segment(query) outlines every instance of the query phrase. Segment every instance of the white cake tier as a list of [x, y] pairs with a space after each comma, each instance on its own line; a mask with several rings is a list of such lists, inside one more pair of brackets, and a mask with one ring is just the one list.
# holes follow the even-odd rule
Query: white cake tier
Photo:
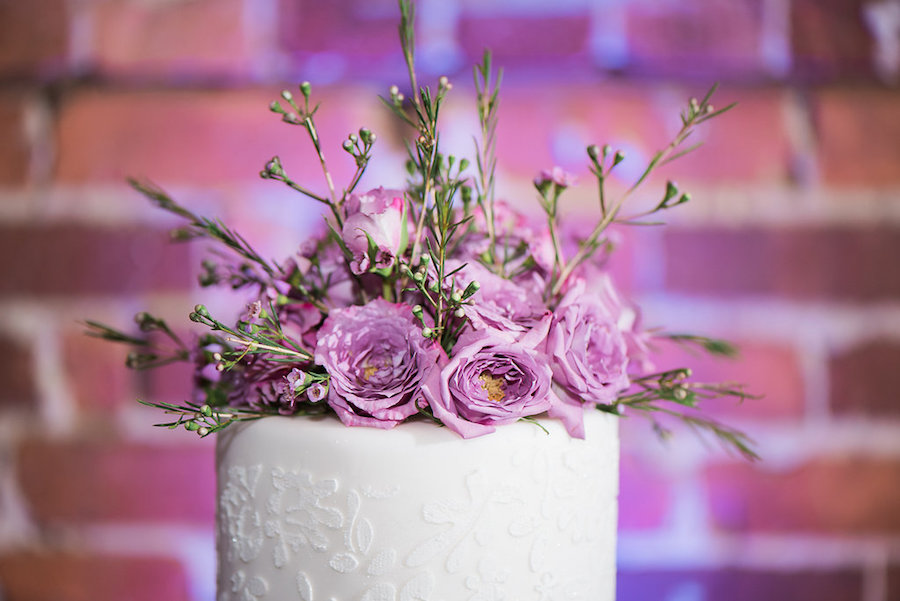
[[464, 440], [447, 429], [423, 422], [403, 424], [392, 430], [346, 427], [333, 418], [269, 418], [229, 427], [217, 436], [218, 490], [218, 601], [573, 601], [613, 601], [615, 596], [615, 550], [618, 480], [618, 418], [598, 412], [588, 412], [585, 440], [572, 439], [555, 420], [539, 420], [549, 435], [533, 423], [519, 422], [480, 438]]

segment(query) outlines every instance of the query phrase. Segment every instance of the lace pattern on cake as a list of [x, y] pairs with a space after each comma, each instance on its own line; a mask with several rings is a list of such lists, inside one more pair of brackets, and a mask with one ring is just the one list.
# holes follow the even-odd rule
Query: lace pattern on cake
[[256, 511], [255, 497], [262, 466], [257, 465], [248, 467], [234, 466], [228, 470], [227, 479], [220, 496], [219, 501], [221, 535], [228, 541], [228, 558], [233, 561], [236, 557], [245, 562], [249, 562], [258, 557], [263, 545], [263, 531], [260, 514]]
[[220, 597], [220, 601], [259, 601], [268, 593], [268, 585], [266, 581], [259, 577], [248, 577], [241, 569], [231, 575], [229, 591], [232, 595], [225, 594]]
[[292, 552], [296, 552], [303, 547], [309, 547], [321, 553], [329, 549], [329, 537], [326, 529], [339, 529], [343, 522], [343, 515], [338, 509], [326, 503], [339, 487], [335, 479], [325, 479], [314, 481], [310, 473], [301, 471], [287, 471], [275, 467], [272, 471], [272, 485], [274, 490], [266, 506], [269, 517], [265, 523], [265, 535], [276, 540], [273, 555], [274, 566], [281, 568], [288, 564]]
[[[264, 562], [280, 570], [294, 566], [295, 598], [301, 601], [353, 601], [334, 597], [333, 591], [317, 590], [316, 573], [361, 574], [357, 582], [369, 583], [352, 597], [366, 601], [438, 601], [435, 574], [456, 574], [461, 587], [454, 599], [473, 601], [510, 601], [511, 574], [534, 573], [532, 589], [539, 601], [560, 601], [577, 597], [582, 585], [571, 573], [561, 577], [567, 567], [547, 552], [551, 540], [583, 549], [591, 562], [605, 560], [590, 543], [602, 534], [610, 512], [615, 512], [615, 491], [601, 490], [596, 480], [583, 475], [596, 470], [603, 457], [595, 448], [573, 445], [550, 456], [529, 449], [513, 457], [507, 468], [497, 471], [474, 470], [449, 489], [457, 491], [454, 495], [423, 502], [418, 517], [424, 535], [407, 550], [391, 546], [373, 518], [404, 493], [395, 487], [375, 489], [368, 485], [344, 489], [339, 479], [327, 474], [320, 477], [302, 469], [271, 468], [266, 480], [261, 466], [230, 467], [220, 498], [220, 534], [227, 538], [227, 556], [232, 564], [238, 559], [247, 567], [234, 573], [228, 595], [219, 601], [260, 601], [269, 589]], [[488, 554], [489, 544], [501, 531], [519, 542], [507, 556], [493, 557]], [[271, 541], [271, 554], [262, 552], [266, 540]], [[255, 508], [266, 507], [264, 520]]]

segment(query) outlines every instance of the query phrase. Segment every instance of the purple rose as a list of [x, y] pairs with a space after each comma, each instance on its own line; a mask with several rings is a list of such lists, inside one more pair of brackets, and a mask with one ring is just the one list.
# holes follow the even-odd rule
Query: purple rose
[[466, 265], [456, 276], [459, 284], [463, 288], [471, 281], [477, 281], [481, 287], [471, 298], [469, 304], [463, 305], [463, 310], [475, 329], [493, 328], [518, 335], [528, 331], [542, 320], [547, 313], [547, 309], [535, 287], [531, 287], [497, 276], [479, 264], [474, 262]]
[[601, 306], [610, 317], [625, 339], [629, 361], [629, 372], [634, 373], [650, 373], [654, 368], [650, 356], [650, 346], [651, 334], [643, 329], [640, 310], [637, 306], [622, 297], [616, 288], [609, 273], [588, 262], [579, 269], [577, 278], [573, 279], [567, 288], [567, 292], [578, 286], [584, 286], [583, 295]]
[[279, 322], [285, 339], [281, 341], [286, 345], [298, 350], [315, 348], [316, 342], [316, 329], [322, 321], [322, 313], [312, 303], [298, 302], [293, 302], [280, 305], [277, 309]]
[[353, 255], [350, 264], [352, 271], [358, 275], [372, 269], [387, 269], [392, 267], [397, 257], [404, 252], [408, 238], [407, 216], [403, 192], [378, 188], [363, 194], [353, 194], [348, 198], [345, 206], [346, 218], [343, 225], [342, 236], [344, 243]]
[[240, 363], [240, 378], [228, 395], [230, 406], [248, 405], [254, 408], [276, 408], [279, 413], [287, 415], [295, 413], [299, 408], [298, 403], [300, 399], [294, 384], [289, 378], [293, 371], [299, 371], [291, 364], [272, 361], [270, 356], [258, 354], [248, 354]]
[[595, 296], [585, 294], [584, 282], [576, 282], [557, 307], [547, 339], [547, 353], [551, 358], [554, 381], [569, 394], [563, 397], [563, 405], [555, 407], [550, 414], [561, 418], [572, 435], [583, 434], [582, 413], [582, 403], [604, 404], [614, 401], [618, 394], [629, 386], [627, 345], [608, 306]]
[[557, 400], [551, 389], [551, 370], [536, 348], [543, 343], [547, 331], [545, 323], [517, 340], [507, 333], [492, 329], [471, 331], [460, 338], [453, 350], [452, 356], [440, 374], [441, 396], [431, 404], [434, 415], [452, 430], [465, 438], [475, 437], [492, 432], [495, 426], [511, 423], [521, 418], [546, 412]]
[[[530, 271], [526, 261], [534, 251], [533, 244], [539, 230], [533, 227], [528, 218], [503, 201], [497, 200], [494, 204], [493, 218], [495, 231], [493, 254], [505, 264], [507, 273]], [[453, 258], [471, 264], [483, 257], [491, 248], [486, 219], [483, 210], [479, 207], [473, 211], [473, 219], [466, 235], [453, 249]]]
[[361, 425], [383, 428], [391, 428], [418, 411], [417, 404], [424, 399], [425, 404], [437, 393], [438, 362], [442, 354], [437, 344], [423, 337], [422, 330], [408, 306], [376, 299], [366, 305], [332, 310], [318, 333], [315, 354], [315, 362], [324, 367], [330, 376], [328, 403], [347, 426]]

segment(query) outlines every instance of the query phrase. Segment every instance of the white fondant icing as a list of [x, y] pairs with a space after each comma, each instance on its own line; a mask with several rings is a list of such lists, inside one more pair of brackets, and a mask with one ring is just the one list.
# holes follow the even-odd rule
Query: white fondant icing
[[526, 421], [506, 426], [487, 436], [465, 441], [446, 429], [424, 422], [406, 423], [388, 431], [366, 428], [349, 428], [332, 418], [269, 418], [230, 427], [218, 435], [217, 451], [219, 500], [217, 521], [219, 601], [259, 601], [265, 598], [304, 601], [553, 601], [558, 600], [613, 601], [615, 593], [615, 542], [618, 482], [618, 418], [597, 412], [586, 415], [587, 440], [572, 439], [555, 420], [540, 421], [549, 433]]

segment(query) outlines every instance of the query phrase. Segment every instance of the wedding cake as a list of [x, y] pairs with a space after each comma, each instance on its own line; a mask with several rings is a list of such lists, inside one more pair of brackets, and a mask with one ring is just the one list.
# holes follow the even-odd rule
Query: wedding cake
[[409, 422], [390, 431], [368, 428], [347, 428], [334, 418], [268, 418], [236, 425], [220, 433], [217, 442], [218, 488], [217, 540], [218, 562], [218, 601], [366, 601], [559, 600], [612, 601], [615, 596], [615, 549], [618, 479], [618, 417], [594, 411], [585, 417], [586, 439], [572, 438], [556, 420], [510, 424], [487, 436], [466, 440], [447, 429], [423, 422]]
[[[700, 404], [719, 397], [746, 398], [739, 384], [695, 382], [688, 367], [657, 371], [650, 354], [664, 344], [681, 344], [714, 354], [734, 354], [731, 345], [701, 336], [644, 328], [639, 309], [618, 292], [608, 266], [619, 237], [613, 227], [648, 224], [692, 197], [670, 181], [650, 205], [631, 194], [659, 167], [693, 150], [685, 142], [696, 128], [732, 107], [713, 108], [712, 93], [687, 101], [675, 138], [637, 170], [617, 167], [627, 159], [621, 150], [590, 143], [585, 162], [599, 200], [593, 218], [561, 219], [577, 178], [559, 167], [541, 170], [530, 195], [505, 200], [495, 195], [499, 76], [488, 51], [474, 70], [474, 98], [479, 128], [472, 159], [445, 154], [438, 116], [453, 85], [446, 76], [423, 87], [416, 76], [413, 0], [399, 0], [401, 48], [410, 78], [407, 94], [393, 84], [382, 104], [415, 135], [404, 141], [408, 177], [403, 188], [361, 186], [378, 136], [363, 126], [338, 145], [356, 165], [355, 176], [336, 184], [322, 150], [338, 144], [320, 136], [317, 124], [320, 104], [309, 81], [281, 93], [268, 110], [308, 136], [323, 172], [324, 184], [297, 182], [278, 155], [266, 161], [260, 175], [322, 205], [324, 225], [281, 261], [271, 260], [219, 219], [200, 216], [151, 183], [131, 182], [152, 203], [182, 220], [175, 238], [212, 240], [224, 251], [203, 262], [200, 283], [238, 291], [249, 301], [240, 316], [221, 318], [201, 303], [188, 316], [203, 332], [185, 341], [161, 318], [142, 311], [136, 315], [137, 334], [88, 320], [89, 334], [132, 346], [127, 365], [142, 369], [188, 361], [194, 368], [194, 398], [178, 402], [140, 401], [170, 416], [158, 426], [217, 437], [218, 601], [614, 601], [618, 478], [618, 415], [627, 412], [650, 419], [657, 433], [668, 434], [667, 420], [682, 420], [695, 430], [706, 431], [747, 458], [757, 458], [746, 435], [703, 416]], [[640, 174], [626, 187], [604, 187], [623, 171]], [[522, 200], [536, 200], [540, 219], [519, 207]]]

